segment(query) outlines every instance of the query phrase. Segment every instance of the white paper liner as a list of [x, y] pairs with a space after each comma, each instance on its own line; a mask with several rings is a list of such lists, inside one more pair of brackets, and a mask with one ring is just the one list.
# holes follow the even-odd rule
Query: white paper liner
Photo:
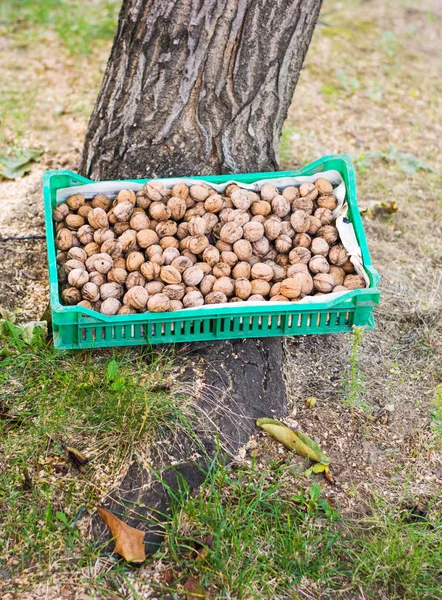
[[[265, 179], [249, 184], [238, 182], [233, 179], [221, 184], [217, 184], [198, 179], [186, 177], [165, 178], [159, 179], [168, 189], [179, 183], [184, 183], [188, 185], [201, 184], [214, 189], [219, 192], [223, 192], [228, 185], [234, 184], [242, 188], [257, 192], [265, 183], [270, 183], [281, 190], [289, 186], [299, 186], [305, 182], [314, 182], [320, 178], [327, 179], [335, 186], [333, 192], [337, 199], [337, 207], [332, 211], [341, 240], [357, 273], [363, 277], [368, 288], [369, 286], [369, 278], [363, 266], [362, 255], [355, 233], [353, 225], [347, 218], [348, 208], [346, 200], [346, 187], [341, 175], [337, 170], [328, 170], [308, 176], [288, 177]], [[106, 195], [112, 200], [122, 189], [130, 189], [136, 192], [143, 189], [143, 184], [127, 181], [120, 182], [116, 181], [108, 181], [81, 185], [57, 190], [56, 197], [56, 204], [64, 202], [69, 196], [77, 193], [81, 194], [87, 199], [91, 198], [100, 193]], [[325, 300], [323, 296], [306, 296], [295, 304], [310, 304], [321, 303]], [[225, 303], [213, 305], [201, 305], [198, 309], [212, 309], [218, 306], [225, 308], [238, 308], [238, 303]], [[327, 293], [327, 302], [337, 299], [348, 292]], [[292, 301], [272, 303], [281, 306], [293, 306]], [[263, 301], [246, 303], [251, 306], [261, 306]], [[188, 308], [183, 310], [194, 310], [194, 308]]]

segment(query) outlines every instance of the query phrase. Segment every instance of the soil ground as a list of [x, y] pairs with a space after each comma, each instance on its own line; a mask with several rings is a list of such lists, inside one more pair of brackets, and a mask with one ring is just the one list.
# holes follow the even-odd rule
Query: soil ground
[[[442, 130], [442, 5], [435, 0], [385, 2], [381, 0], [340, 2], [333, 0], [324, 5], [288, 116], [281, 144], [281, 168], [297, 168], [325, 154], [350, 153], [356, 165], [359, 203], [362, 210], [374, 202], [397, 202], [397, 213], [382, 211], [376, 217], [363, 219], [374, 266], [381, 273], [381, 304], [375, 312], [377, 330], [366, 332], [358, 350], [358, 377], [352, 388], [354, 406], [348, 406], [349, 391], [342, 388], [342, 374], [347, 373], [352, 341], [348, 335], [288, 339], [286, 372], [291, 412], [289, 421], [316, 439], [331, 458], [336, 486], [326, 488], [326, 497], [350, 515], [364, 514], [366, 501], [373, 493], [397, 505], [425, 506], [441, 492], [442, 458], [435, 431], [434, 400], [442, 380], [442, 202], [441, 198]], [[27, 41], [15, 27], [0, 41], [0, 66], [3, 82], [0, 103], [1, 124], [0, 153], [16, 148], [41, 147], [45, 153], [28, 175], [16, 181], [0, 180], [0, 305], [16, 309], [20, 320], [38, 319], [48, 303], [45, 241], [2, 241], [2, 237], [44, 233], [40, 175], [48, 168], [77, 168], [88, 116], [96, 96], [111, 41], [110, 36], [97, 40], [87, 55], [73, 54], [62, 38], [51, 31]], [[276, 444], [269, 443], [264, 454], [256, 450], [256, 440], [250, 445], [263, 464], [282, 454]], [[312, 396], [318, 401], [313, 409], [305, 407], [305, 398]], [[29, 597], [46, 597], [47, 590], [39, 587]], [[239, 460], [248, 460], [250, 449]]]

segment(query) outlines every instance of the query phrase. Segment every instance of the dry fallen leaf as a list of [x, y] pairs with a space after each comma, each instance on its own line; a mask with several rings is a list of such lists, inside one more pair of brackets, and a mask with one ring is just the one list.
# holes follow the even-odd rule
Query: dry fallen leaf
[[316, 442], [312, 440], [305, 434], [297, 430], [293, 430], [277, 420], [268, 418], [262, 418], [257, 420], [256, 424], [282, 444], [288, 449], [295, 452], [305, 458], [308, 458], [317, 463], [305, 472], [307, 474], [324, 472], [324, 477], [331, 483], [335, 483], [329, 469], [330, 460], [324, 453]]
[[115, 546], [114, 551], [121, 556], [128, 562], [133, 563], [142, 563], [146, 559], [145, 548], [143, 542], [146, 533], [139, 530], [128, 525], [119, 519], [109, 511], [101, 507], [97, 508], [98, 513], [110, 530], [114, 539]]
[[186, 581], [183, 586], [185, 591], [187, 600], [194, 600], [197, 598], [206, 598], [207, 596], [203, 586], [196, 578], [191, 576]]

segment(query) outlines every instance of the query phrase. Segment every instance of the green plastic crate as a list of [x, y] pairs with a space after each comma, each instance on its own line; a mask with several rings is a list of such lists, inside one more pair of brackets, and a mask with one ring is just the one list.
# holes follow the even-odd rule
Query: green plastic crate
[[[370, 280], [370, 287], [351, 291], [334, 300], [326, 300], [317, 304], [304, 305], [295, 303], [282, 306], [277, 303], [266, 302], [258, 306], [248, 306], [247, 302], [201, 309], [191, 309], [168, 313], [150, 313], [127, 315], [105, 316], [81, 307], [62, 305], [60, 301], [52, 216], [52, 209], [56, 203], [56, 191], [62, 188], [91, 183], [88, 179], [66, 170], [46, 172], [43, 177], [44, 199], [54, 346], [60, 349], [78, 349], [102, 347], [185, 342], [226, 339], [337, 333], [350, 331], [353, 325], [374, 328], [373, 307], [379, 303], [380, 295], [378, 288], [379, 275], [372, 266], [368, 248], [357, 204], [354, 169], [350, 158], [346, 155], [333, 155], [324, 157], [298, 171], [292, 171], [204, 177], [194, 177], [208, 182], [221, 183], [234, 179], [239, 182], [250, 183], [263, 179], [310, 175], [326, 170], [338, 170], [342, 176], [347, 189], [348, 216], [354, 225], [355, 231], [362, 253], [363, 263]], [[129, 180], [144, 183], [149, 180]]]

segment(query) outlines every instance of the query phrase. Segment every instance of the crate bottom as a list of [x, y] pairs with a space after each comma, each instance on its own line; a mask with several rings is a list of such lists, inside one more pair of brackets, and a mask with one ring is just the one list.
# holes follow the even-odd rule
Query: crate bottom
[[[113, 346], [130, 346], [152, 344], [233, 339], [339, 333], [350, 331], [354, 323], [355, 311], [335, 311], [310, 313], [235, 317], [207, 317], [199, 319], [188, 319], [126, 324], [76, 324], [68, 328], [65, 324], [62, 329], [63, 337], [54, 327], [54, 343], [57, 349], [76, 349], [97, 348]], [[371, 329], [375, 328], [371, 311], [364, 322], [356, 323]]]

